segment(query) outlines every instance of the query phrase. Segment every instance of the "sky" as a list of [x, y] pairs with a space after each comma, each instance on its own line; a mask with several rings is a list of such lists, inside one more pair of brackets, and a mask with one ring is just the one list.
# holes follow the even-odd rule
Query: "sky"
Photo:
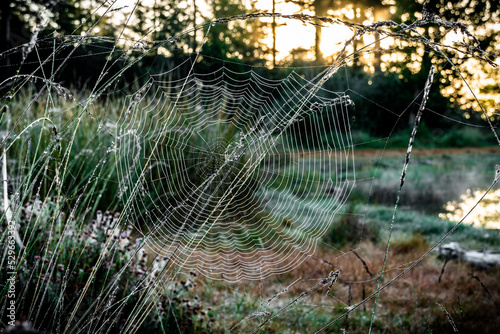
[[[295, 20], [278, 19], [277, 24], [276, 33], [277, 37], [276, 42], [276, 48], [278, 52], [277, 57], [278, 61], [287, 56], [291, 50], [298, 48], [310, 49], [314, 46], [315, 40], [315, 28], [311, 25], [307, 25]], [[320, 48], [324, 56], [329, 56], [336, 52], [340, 51], [343, 43], [353, 35], [351, 30], [343, 26], [337, 25], [330, 25], [322, 28], [322, 41]], [[287, 14], [293, 14], [299, 12], [314, 15], [313, 11], [301, 10], [300, 6], [290, 3], [282, 3], [276, 4], [276, 12]], [[256, 8], [264, 12], [272, 12], [272, 1], [266, 0], [260, 0], [255, 3]], [[270, 30], [267, 37], [263, 40], [267, 45], [272, 46], [272, 35]], [[273, 19], [266, 19], [270, 22]]]

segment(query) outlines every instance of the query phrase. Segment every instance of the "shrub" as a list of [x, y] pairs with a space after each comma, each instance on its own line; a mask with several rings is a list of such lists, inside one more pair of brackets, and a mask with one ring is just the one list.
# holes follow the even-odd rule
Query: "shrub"
[[378, 242], [379, 238], [380, 238], [379, 233], [376, 229], [360, 221], [359, 216], [353, 214], [356, 205], [351, 204], [347, 213], [341, 216], [339, 220], [335, 222], [326, 237], [326, 242], [340, 248], [344, 247], [348, 245], [351, 247], [363, 240], [369, 240], [373, 242]]
[[414, 231], [410, 239], [400, 240], [394, 241], [391, 246], [393, 251], [399, 254], [407, 254], [409, 253], [420, 254], [426, 251], [430, 246], [421, 233]]
[[[140, 327], [140, 333], [157, 333], [160, 329], [167, 332], [180, 329], [184, 332], [205, 332], [209, 330], [208, 313], [196, 296], [192, 296], [190, 291], [195, 286], [196, 275], [193, 271], [180, 280], [167, 282], [163, 289], [156, 289], [153, 285], [159, 280], [168, 262], [167, 258], [148, 259], [148, 252], [140, 238], [132, 239], [133, 230], [131, 226], [122, 229], [118, 224], [120, 212], [98, 212], [89, 224], [87, 219], [75, 219], [58, 210], [56, 202], [35, 200], [24, 204], [20, 209], [18, 225], [27, 245], [20, 260], [17, 276], [18, 297], [17, 302], [17, 318], [26, 319], [35, 328], [48, 331], [61, 330], [70, 321], [72, 310], [77, 310], [73, 323], [81, 325], [85, 322], [90, 321], [88, 325], [94, 333], [123, 329], [130, 314], [142, 301], [138, 292], [145, 288], [152, 292], [149, 297], [155, 300], [154, 307]], [[1, 319], [5, 319], [7, 296], [4, 289], [0, 295]], [[0, 281], [5, 282], [7, 278], [7, 271], [3, 269], [0, 273]], [[85, 293], [84, 286], [91, 281], [89, 288]], [[98, 266], [98, 260], [101, 256], [103, 261]], [[5, 237], [1, 243], [7, 242]]]

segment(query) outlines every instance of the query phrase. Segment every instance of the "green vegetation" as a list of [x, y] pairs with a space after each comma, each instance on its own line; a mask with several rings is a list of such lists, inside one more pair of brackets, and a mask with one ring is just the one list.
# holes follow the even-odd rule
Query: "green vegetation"
[[[18, 284], [26, 301], [18, 309], [25, 314], [47, 310], [37, 323], [38, 328], [53, 328], [69, 319], [71, 310], [92, 275], [92, 282], [80, 303], [77, 319], [86, 317], [84, 308], [103, 305], [95, 296], [111, 296], [105, 302], [122, 301], [102, 314], [103, 322], [107, 315], [116, 314], [114, 328], [127, 328], [127, 312], [133, 312], [136, 304], [148, 305], [146, 301], [133, 293], [134, 289], [145, 287], [160, 269], [161, 258], [141, 258], [143, 250], [135, 246], [130, 227], [113, 225], [119, 215], [103, 211], [121, 209], [116, 197], [119, 179], [114, 166], [115, 152], [107, 152], [112, 143], [109, 125], [117, 118], [121, 107], [119, 99], [108, 98], [94, 102], [81, 121], [83, 126], [74, 126], [80, 109], [72, 102], [53, 95], [50, 108], [39, 102], [16, 128], [21, 137], [12, 143], [8, 151], [8, 170], [11, 175], [32, 173], [32, 181], [22, 185], [19, 200], [23, 203], [16, 215], [25, 243], [30, 245], [19, 264]], [[471, 149], [457, 153], [453, 151], [415, 151], [407, 175], [407, 186], [402, 193], [402, 207], [396, 212], [395, 237], [391, 248], [397, 265], [422, 254], [455, 224], [436, 217], [446, 201], [455, 200], [470, 187], [485, 188], [491, 181], [497, 156], [495, 149]], [[157, 332], [158, 328], [191, 332], [223, 332], [239, 323], [238, 330], [250, 331], [267, 318], [266, 313], [276, 313], [294, 294], [285, 294], [263, 308], [256, 297], [268, 298], [282, 289], [271, 280], [261, 293], [257, 283], [242, 283], [241, 289], [185, 273], [169, 283], [168, 293], [148, 296], [159, 303], [141, 325], [141, 332]], [[355, 168], [342, 177], [357, 178], [356, 187], [320, 245], [319, 258], [328, 258], [340, 251], [349, 253], [353, 248], [362, 258], [369, 254], [369, 272], [376, 272], [373, 262], [380, 259], [393, 211], [393, 205], [405, 150], [354, 150]], [[281, 173], [269, 187], [280, 191], [282, 196], [301, 199], [303, 208], [314, 211], [326, 207], [331, 197], [326, 193], [322, 199], [315, 197], [328, 179], [329, 160], [314, 157], [277, 154], [262, 162], [262, 167], [279, 169]], [[354, 264], [359, 259], [351, 258], [352, 268], [345, 264], [340, 266], [345, 272], [331, 294], [345, 303], [318, 309], [318, 303], [330, 303], [315, 295], [271, 320], [262, 332], [283, 333], [283, 323], [292, 328], [303, 328], [307, 333], [309, 326], [328, 323], [336, 315], [341, 315], [349, 298], [350, 275], [359, 280], [367, 280]], [[429, 304], [422, 301], [416, 309], [425, 321], [408, 318], [406, 313], [392, 309], [399, 304], [390, 298], [391, 308], [376, 316], [375, 326], [388, 332], [396, 332], [401, 326], [411, 332], [419, 332], [426, 328], [446, 328], [447, 322], [440, 308], [427, 309]], [[459, 242], [463, 247], [496, 249], [500, 241], [499, 232], [463, 225], [448, 239]], [[354, 313], [341, 325], [355, 333], [363, 331], [369, 322], [370, 302], [366, 311]], [[9, 102], [9, 110], [14, 114], [22, 113], [24, 100], [29, 100], [33, 92], [23, 91]], [[316, 278], [327, 275], [325, 265], [319, 265], [316, 275], [293, 288], [295, 296], [313, 286]], [[204, 154], [196, 148], [210, 137], [201, 132], [189, 140], [188, 157]], [[476, 318], [478, 310], [471, 306], [479, 288], [472, 285], [472, 294], [462, 301], [461, 307]], [[69, 155], [68, 178], [56, 179], [66, 151]], [[283, 287], [306, 274], [296, 271], [280, 278]], [[422, 268], [433, 271], [439, 270], [442, 262], [432, 257]], [[364, 297], [360, 284], [351, 287], [353, 300]], [[493, 273], [481, 276], [487, 284], [497, 274]], [[291, 229], [293, 222], [285, 219], [281, 223], [287, 229]], [[44, 124], [43, 115], [50, 115], [54, 123]], [[113, 234], [117, 236], [109, 247], [104, 245]], [[297, 163], [303, 166], [300, 173], [290, 166]], [[68, 138], [75, 138], [72, 149], [68, 151]], [[471, 324], [464, 317], [461, 327], [467, 328]], [[200, 165], [194, 164], [192, 180], [196, 180], [196, 170]], [[374, 287], [366, 284], [364, 296]], [[421, 289], [417, 280], [412, 283], [415, 289]], [[2, 126], [7, 127], [8, 119], [4, 117]], [[31, 131], [21, 131], [31, 125]], [[53, 131], [54, 126], [65, 131]], [[106, 110], [104, 114], [91, 111]]]
[[[21, 303], [16, 310], [20, 314], [34, 314], [38, 328], [60, 328], [67, 325], [71, 317], [70, 312], [79, 298], [88, 281], [92, 282], [87, 293], [80, 302], [82, 306], [78, 317], [74, 319], [73, 326], [81, 326], [78, 320], [95, 308], [102, 308], [103, 312], [94, 315], [94, 325], [88, 323], [89, 331], [98, 331], [97, 324], [116, 331], [123, 330], [127, 323], [128, 315], [140, 300], [139, 295], [134, 292], [139, 288], [152, 288], [155, 284], [154, 279], [159, 276], [168, 260], [150, 254], [144, 249], [140, 239], [132, 240], [132, 226], [123, 229], [116, 225], [120, 213], [98, 211], [93, 219], [78, 216], [72, 216], [72, 212], [56, 211], [58, 206], [54, 201], [30, 201], [21, 207], [20, 218], [17, 222], [21, 235], [27, 235], [24, 241], [29, 247], [20, 259], [17, 279]], [[192, 279], [197, 275], [191, 273], [166, 288], [166, 293], [157, 295], [157, 306], [141, 327], [141, 333], [156, 333], [160, 327], [164, 332], [174, 331], [179, 328], [184, 332], [205, 332], [210, 323], [208, 319], [209, 313], [203, 306], [197, 296], [190, 292], [195, 284]], [[108, 304], [104, 307], [96, 296], [108, 297]], [[1, 270], [0, 279], [5, 282], [9, 277], [7, 271]], [[104, 258], [101, 266], [94, 267], [100, 257]], [[110, 236], [113, 241], [108, 243]]]
[[[39, 101], [48, 100], [50, 104], [37, 103], [13, 130], [20, 136], [9, 146], [7, 168], [10, 175], [32, 175], [20, 184], [17, 201], [22, 204], [14, 215], [26, 245], [19, 265], [18, 285], [24, 302], [18, 308], [20, 314], [34, 314], [37, 328], [55, 328], [67, 323], [76, 309], [75, 326], [89, 315], [85, 309], [103, 307], [91, 330], [103, 325], [123, 330], [132, 325], [126, 315], [154, 301], [155, 305], [139, 328], [144, 333], [162, 331], [201, 332], [221, 332], [237, 325], [235, 330], [250, 331], [271, 314], [276, 314], [293, 295], [285, 294], [264, 307], [256, 296], [266, 299], [281, 290], [273, 282], [259, 293], [256, 283], [243, 284], [241, 290], [187, 273], [178, 274], [174, 280], [162, 273], [166, 260], [151, 254], [146, 258], [144, 249], [134, 241], [131, 228], [118, 223], [120, 215], [105, 210], [122, 210], [123, 202], [116, 200], [120, 179], [115, 167], [116, 159], [133, 158], [129, 151], [111, 151], [115, 124], [123, 107], [120, 99], [112, 96], [94, 101], [86, 110], [76, 103], [58, 96], [45, 94]], [[470, 153], [449, 151], [415, 151], [407, 175], [407, 184], [402, 194], [402, 206], [396, 213], [394, 241], [391, 250], [395, 255], [394, 265], [405, 263], [424, 252], [455, 224], [436, 217], [446, 201], [455, 200], [470, 187], [485, 188], [491, 181], [497, 155], [493, 149], [471, 149]], [[380, 259], [392, 213], [405, 150], [358, 150], [353, 150], [355, 167], [348, 169], [342, 177], [357, 181], [354, 190], [320, 245], [320, 256], [328, 258], [340, 251], [349, 253], [353, 248], [362, 258], [368, 253], [371, 260], [367, 265], [372, 274], [376, 272], [373, 262]], [[308, 212], [325, 209], [331, 200], [328, 190], [322, 197], [318, 197], [329, 178], [331, 159], [277, 152], [260, 163], [262, 167], [281, 171], [268, 188], [279, 192], [284, 201], [292, 201]], [[357, 301], [374, 289], [372, 284], [350, 286], [349, 281], [368, 279], [354, 263], [359, 259], [351, 258], [352, 265], [340, 265], [345, 272], [330, 294], [345, 301], [337, 305], [315, 294], [269, 322], [262, 331], [272, 333], [283, 333], [283, 323], [292, 328], [304, 328], [304, 333], [312, 325], [324, 324], [346, 310], [345, 302], [356, 295]], [[213, 138], [232, 137], [235, 133], [211, 127], [185, 139], [189, 144], [183, 151], [187, 165], [176, 173], [187, 171], [192, 182], [199, 182], [219, 167], [220, 161], [202, 151], [205, 143]], [[399, 303], [391, 300], [391, 308], [378, 314], [375, 327], [394, 333], [401, 326], [411, 332], [420, 332], [424, 327], [445, 328], [447, 323], [439, 308], [425, 313], [426, 325], [392, 309]], [[499, 232], [463, 225], [449, 238], [468, 248], [496, 248], [500, 241]], [[25, 100], [30, 100], [36, 91], [21, 90], [7, 105], [11, 115], [22, 114]], [[362, 332], [369, 322], [369, 311], [362, 311], [349, 316], [342, 326]], [[292, 290], [297, 295], [311, 288], [321, 276], [328, 276], [327, 268], [320, 266], [316, 276], [303, 281]], [[136, 289], [149, 289], [156, 279], [166, 279], [167, 286], [144, 297], [135, 293]], [[296, 271], [282, 277], [284, 287], [305, 274]], [[434, 272], [442, 263], [432, 257], [424, 267]], [[293, 233], [293, 221], [285, 219], [280, 223], [287, 232]], [[222, 157], [227, 147], [227, 141], [221, 141], [216, 148]], [[138, 119], [144, 127], [154, 123], [156, 119]], [[180, 158], [179, 154], [169, 153], [165, 144], [162, 155]], [[251, 196], [256, 189], [249, 188], [239, 196]], [[422, 313], [429, 305], [423, 302], [415, 309]], [[2, 126], [7, 129], [11, 120], [4, 116]], [[466, 299], [463, 307], [471, 307], [472, 300]], [[260, 237], [251, 235], [252, 242], [260, 242]], [[166, 137], [166, 141], [181, 141], [176, 137]], [[320, 304], [329, 303], [327, 308], [317, 309]], [[470, 308], [469, 314], [477, 314], [478, 309]], [[7, 280], [6, 271], [2, 271], [2, 280]], [[469, 322], [462, 319], [462, 326], [469, 326]], [[135, 145], [135, 139], [131, 137], [130, 146]], [[159, 199], [149, 198], [151, 205]], [[421, 289], [415, 280], [414, 289]], [[105, 320], [112, 316], [113, 324]], [[354, 143], [361, 139], [355, 135]], [[61, 168], [67, 160], [67, 168]], [[39, 316], [40, 310], [48, 310]]]
[[[443, 129], [439, 128], [429, 129], [426, 125], [424, 120], [420, 127], [418, 135], [418, 140], [415, 144], [415, 148], [425, 149], [446, 148], [481, 147], [496, 146], [494, 136], [484, 136], [483, 129], [478, 128], [466, 127], [447, 128]], [[361, 130], [354, 130], [352, 134], [352, 138], [354, 145], [354, 149], [406, 149], [408, 145], [408, 138], [411, 131], [409, 128], [392, 134], [388, 137], [372, 136], [367, 131]], [[329, 136], [325, 135], [324, 139], [325, 143], [330, 141]]]
[[[395, 232], [395, 239], [399, 241], [408, 240], [416, 236], [424, 238], [428, 244], [432, 244], [440, 240], [455, 224], [454, 222], [445, 221], [434, 215], [426, 214], [410, 209], [401, 208], [396, 215]], [[498, 230], [485, 230], [485, 229], [463, 224], [448, 238], [448, 242], [455, 241], [467, 248], [476, 249], [489, 249], [498, 250], [498, 246], [500, 241], [500, 234]], [[354, 212], [363, 215], [365, 224], [372, 230], [381, 231], [387, 231], [393, 212], [393, 207], [383, 206], [363, 206]]]

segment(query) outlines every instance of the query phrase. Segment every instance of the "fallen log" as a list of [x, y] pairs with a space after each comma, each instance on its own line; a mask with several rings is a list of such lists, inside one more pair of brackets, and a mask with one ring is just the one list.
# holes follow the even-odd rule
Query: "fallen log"
[[446, 259], [453, 259], [460, 260], [478, 268], [487, 269], [495, 267], [500, 267], [500, 252], [495, 252], [487, 249], [483, 250], [469, 250], [462, 247], [456, 242], [451, 242], [446, 244], [439, 246], [438, 250], [438, 254], [442, 257]]

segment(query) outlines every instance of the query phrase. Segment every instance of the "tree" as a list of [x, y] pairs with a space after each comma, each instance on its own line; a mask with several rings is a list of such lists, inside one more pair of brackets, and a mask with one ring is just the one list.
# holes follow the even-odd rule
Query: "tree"
[[[326, 16], [329, 8], [332, 8], [335, 4], [339, 2], [338, 0], [286, 0], [289, 2], [299, 5], [305, 9], [310, 9], [314, 12], [316, 16]], [[323, 62], [323, 55], [320, 48], [321, 40], [321, 25], [315, 25], [315, 40], [314, 53], [316, 62]]]
[[[92, 9], [105, 3], [105, 0], [93, 0], [93, 2], [77, 0], [56, 1], [50, 0], [1, 0], [0, 5], [0, 52], [5, 52], [2, 58], [0, 55], [0, 61], [4, 62], [6, 70], [1, 75], [2, 79], [11, 76], [14, 72], [12, 68], [12, 57], [10, 53], [6, 51], [30, 41], [35, 30], [38, 32], [38, 38], [42, 37], [51, 33], [56, 30], [62, 35], [81, 34], [87, 31], [98, 19], [97, 14], [92, 14]], [[103, 29], [106, 25], [106, 20], [101, 20], [101, 31], [113, 32], [113, 29]]]
[[[437, 43], [446, 44], [448, 35], [457, 32], [465, 38], [460, 40], [478, 55], [476, 41], [472, 38], [462, 34], [460, 30], [465, 27], [477, 38], [481, 49], [490, 52], [490, 61], [499, 56], [495, 54], [500, 42], [500, 35], [495, 27], [500, 21], [500, 1], [496, 0], [472, 1], [462, 1], [458, 2], [446, 0], [426, 1], [421, 1], [421, 4], [416, 4], [412, 1], [397, 1], [395, 16], [396, 21], [402, 21], [407, 24], [425, 15], [433, 15], [448, 21], [460, 24], [453, 27], [448, 27], [433, 25], [422, 28], [422, 35]], [[476, 86], [476, 95], [481, 99], [481, 92], [485, 90], [492, 94], [499, 93], [498, 87], [489, 86], [479, 80], [471, 82], [479, 72], [488, 73], [487, 76], [491, 76], [491, 67], [484, 62], [476, 62], [471, 56], [454, 56], [452, 50], [445, 47], [441, 48], [447, 52], [451, 53], [455, 67], [447, 65], [447, 59], [443, 57], [433, 49], [429, 48], [421, 52], [420, 71], [427, 72], [433, 63], [442, 69], [440, 83], [444, 93], [450, 100], [453, 106], [463, 110], [457, 110], [460, 114], [465, 113], [468, 118], [472, 115], [471, 109], [482, 110], [478, 107], [474, 96], [469, 92], [469, 88], [465, 86], [462, 76], [466, 77], [472, 87]], [[493, 100], [486, 101], [482, 99], [491, 114], [499, 107], [500, 103]], [[418, 51], [410, 45], [405, 51], [409, 55]]]
[[[207, 36], [207, 40], [202, 49], [202, 53], [211, 56], [221, 59], [230, 59], [233, 61], [239, 61], [252, 64], [265, 64], [265, 60], [263, 51], [259, 41], [260, 37], [256, 27], [253, 27], [253, 21], [230, 21], [224, 24], [220, 23], [210, 27], [210, 31]], [[212, 12], [215, 19], [230, 17], [236, 15], [245, 14], [247, 10], [240, 0], [219, 0], [217, 1], [212, 1]]]
[[[195, 4], [190, 11], [188, 7], [180, 6], [181, 2], [174, 0], [156, 0], [153, 2], [139, 2], [136, 11], [137, 19], [138, 23], [133, 25], [132, 29], [139, 34], [140, 38], [146, 38], [153, 41], [165, 41], [174, 38], [186, 31], [189, 27], [193, 27], [193, 15], [196, 13]], [[192, 50], [192, 46], [188, 49]]]
[[[500, 35], [497, 27], [500, 22], [500, 1], [496, 0], [470, 1], [472, 0], [456, 2], [445, 0], [437, 0], [426, 3], [428, 10], [450, 21], [457, 22], [463, 24], [478, 38], [481, 48], [489, 53], [489, 59], [493, 61], [499, 57]], [[491, 66], [483, 62], [476, 62], [467, 57], [456, 57], [455, 62], [462, 73], [469, 81], [472, 86], [476, 88], [476, 92], [490, 118], [500, 119], [497, 112], [500, 105], [500, 90], [498, 86], [499, 74], [493, 71]], [[455, 69], [450, 68], [445, 71], [446, 84], [456, 88], [450, 96], [453, 103], [465, 110], [481, 111], [474, 98]], [[442, 42], [446, 36], [446, 32], [441, 29], [430, 36]], [[480, 72], [491, 78], [495, 78], [493, 84], [477, 78]], [[474, 112], [466, 111], [470, 117]], [[490, 97], [496, 94], [496, 98]]]
[[[277, 54], [276, 45], [276, 26], [277, 28], [276, 20], [276, 16], [273, 16], [272, 20], [272, 35], [273, 39], [272, 52], [272, 56], [273, 68], [275, 68], [277, 63], [276, 62], [276, 52]], [[272, 0], [272, 12], [275, 13], [276, 13], [276, 0]]]
[[[37, 11], [44, 5], [45, 1], [32, 1], [10, 0], [4, 0], [0, 2], [0, 52], [4, 52], [29, 41], [31, 34], [29, 26], [34, 23], [40, 23], [41, 18]], [[4, 79], [13, 73], [11, 66], [11, 56], [8, 52], [4, 54], [5, 70], [0, 79]]]
[[[352, 2], [337, 0], [286, 0], [284, 1], [299, 5], [304, 9], [307, 9], [313, 11], [315, 16], [322, 17], [328, 16], [332, 13], [342, 19], [346, 19], [354, 23], [358, 23], [360, 24], [371, 16], [377, 19], [381, 16], [380, 13], [387, 10], [388, 6], [385, 1], [379, 0], [363, 0]], [[315, 60], [320, 63], [324, 62], [322, 52], [320, 47], [322, 38], [322, 28], [320, 23], [315, 26], [315, 41], [314, 48]], [[343, 8], [352, 8], [355, 13], [354, 17], [349, 17], [344, 13], [339, 10]], [[354, 46], [356, 49], [357, 45], [357, 41], [355, 41]], [[378, 44], [374, 46], [378, 49]]]

